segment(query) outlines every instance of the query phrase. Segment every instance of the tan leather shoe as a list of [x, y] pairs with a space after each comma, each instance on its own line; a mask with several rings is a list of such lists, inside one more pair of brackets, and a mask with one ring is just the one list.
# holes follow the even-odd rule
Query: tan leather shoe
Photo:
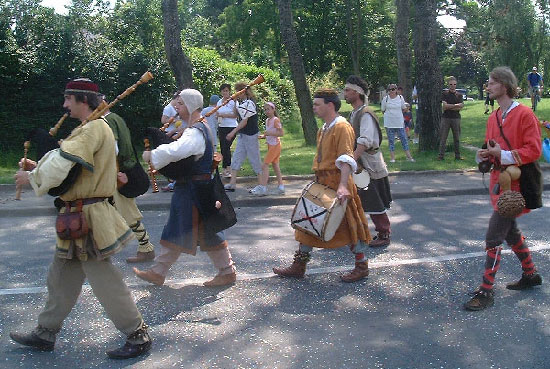
[[130, 257], [126, 259], [127, 264], [128, 263], [137, 263], [150, 261], [154, 260], [155, 256], [154, 250], [152, 251], [146, 252], [142, 252], [138, 251], [136, 255], [137, 256]]
[[209, 287], [215, 287], [229, 285], [235, 283], [236, 279], [236, 273], [234, 272], [230, 274], [219, 275], [221, 274], [216, 275], [212, 280], [203, 283], [204, 286]]
[[160, 286], [164, 284], [165, 278], [165, 277], [150, 270], [142, 271], [134, 267], [133, 270], [137, 277], [150, 283]]

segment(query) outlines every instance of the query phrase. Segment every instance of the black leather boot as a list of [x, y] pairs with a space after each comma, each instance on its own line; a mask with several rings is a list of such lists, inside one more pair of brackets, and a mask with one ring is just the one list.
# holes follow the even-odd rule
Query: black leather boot
[[[152, 341], [147, 331], [147, 325], [143, 324], [141, 328], [135, 331], [135, 332], [128, 336], [126, 343], [121, 347], [115, 350], [109, 351], [108, 350], [107, 355], [112, 359], [118, 359], [122, 360], [137, 357], [146, 353], [151, 349]], [[141, 343], [134, 343], [136, 342], [143, 342]]]
[[14, 332], [10, 332], [11, 339], [20, 344], [26, 346], [35, 348], [41, 351], [53, 351], [55, 342], [48, 341], [43, 339], [38, 336], [33, 332], [27, 334]]

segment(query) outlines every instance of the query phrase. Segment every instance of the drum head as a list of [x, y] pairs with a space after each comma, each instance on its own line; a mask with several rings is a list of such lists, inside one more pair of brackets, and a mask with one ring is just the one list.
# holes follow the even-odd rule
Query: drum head
[[367, 171], [368, 170], [362, 170], [359, 174], [353, 173], [352, 176], [356, 186], [361, 189], [366, 189], [368, 186], [370, 182], [370, 176]]

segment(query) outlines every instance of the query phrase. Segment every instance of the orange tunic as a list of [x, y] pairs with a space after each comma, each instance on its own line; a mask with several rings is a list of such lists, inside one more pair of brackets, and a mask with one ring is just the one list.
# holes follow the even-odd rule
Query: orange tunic
[[[320, 129], [317, 135], [317, 143], [318, 151], [314, 159], [312, 169], [317, 174], [323, 173], [319, 171], [332, 171], [327, 175], [317, 175], [317, 182], [325, 185], [337, 191], [340, 180], [340, 172], [336, 165], [336, 159], [342, 155], [347, 155], [353, 158], [353, 152], [355, 139], [355, 135], [352, 127], [343, 117], [339, 117], [334, 125], [326, 130], [322, 136], [322, 129]], [[356, 187], [350, 174], [348, 181], [348, 189], [351, 194], [351, 198], [347, 202], [346, 214], [335, 235], [330, 241], [326, 242], [301, 231], [295, 229], [295, 239], [302, 244], [309, 246], [323, 248], [335, 248], [355, 244], [360, 240], [367, 242], [371, 240], [367, 222]]]

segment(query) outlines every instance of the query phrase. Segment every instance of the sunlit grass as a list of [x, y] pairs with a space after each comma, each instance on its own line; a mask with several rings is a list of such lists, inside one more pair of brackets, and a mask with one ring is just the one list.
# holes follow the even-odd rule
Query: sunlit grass
[[[452, 136], [451, 132], [448, 139], [446, 161], [436, 161], [437, 151], [418, 152], [418, 146], [409, 142], [411, 152], [416, 161], [415, 163], [407, 161], [400, 142], [396, 140], [396, 163], [389, 163], [389, 155], [388, 142], [383, 128], [384, 139], [382, 145], [382, 151], [390, 171], [447, 170], [459, 170], [475, 168], [475, 151], [465, 149], [465, 145], [480, 147], [484, 140], [486, 123], [489, 115], [484, 115], [484, 101], [467, 101], [464, 108], [461, 112], [462, 117], [461, 126], [461, 153], [465, 160], [455, 162], [452, 145]], [[291, 133], [287, 131], [282, 139], [282, 150], [280, 164], [283, 175], [289, 175], [312, 174], [311, 168], [316, 149], [312, 146], [306, 146], [300, 128], [297, 133]], [[0, 183], [13, 183], [13, 176], [17, 168], [18, 159], [22, 156], [22, 148], [21, 152], [3, 153], [0, 159]], [[541, 119], [550, 120], [550, 99], [543, 99], [538, 105], [536, 114]], [[243, 176], [255, 176], [247, 160], [238, 175]], [[341, 110], [342, 115], [348, 116], [352, 106], [343, 102]], [[263, 139], [260, 144], [262, 158], [266, 155], [267, 147]], [[378, 105], [371, 105], [377, 115], [381, 118], [382, 114]], [[519, 99], [522, 104], [530, 106], [530, 99]], [[299, 125], [299, 122], [282, 123]], [[495, 109], [499, 107], [495, 101]], [[270, 175], [274, 175], [272, 169]]]

